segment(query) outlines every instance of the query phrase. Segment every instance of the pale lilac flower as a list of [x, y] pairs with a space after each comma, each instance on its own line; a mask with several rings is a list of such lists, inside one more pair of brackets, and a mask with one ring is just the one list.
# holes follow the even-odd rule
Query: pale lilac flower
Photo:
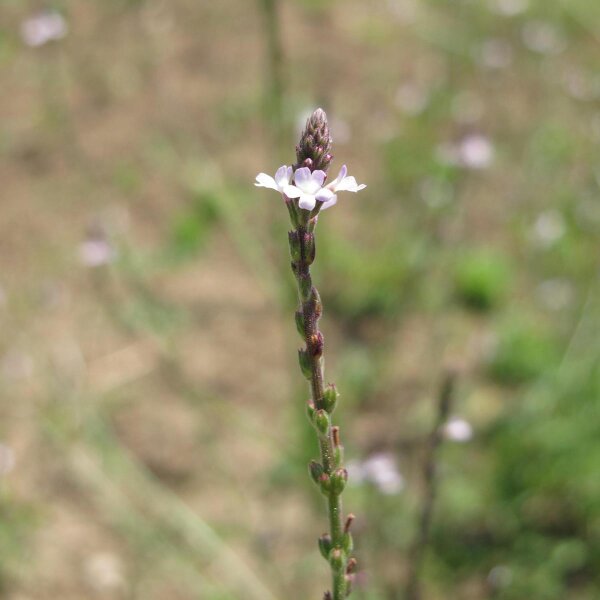
[[293, 171], [293, 167], [285, 165], [279, 168], [273, 177], [261, 172], [256, 177], [256, 181], [255, 186], [259, 187], [263, 187], [277, 191], [281, 193], [284, 193], [285, 188], [289, 186]]
[[282, 192], [289, 198], [299, 198], [299, 206], [301, 209], [310, 210], [314, 209], [317, 200], [324, 202], [329, 199], [329, 195], [325, 194], [326, 190], [323, 189], [323, 184], [325, 179], [326, 173], [321, 170], [310, 171], [309, 167], [303, 167], [296, 170], [294, 174], [294, 181], [295, 185], [286, 186]]
[[68, 30], [67, 23], [60, 13], [52, 11], [45, 11], [25, 20], [21, 26], [21, 37], [26, 44], [32, 47], [39, 47], [51, 41], [62, 39], [66, 36]]
[[358, 192], [367, 187], [365, 184], [358, 184], [354, 176], [347, 176], [347, 169], [346, 165], [343, 165], [340, 170], [337, 177], [323, 189], [319, 195], [319, 200], [323, 201], [322, 211], [336, 204], [337, 200], [337, 192], [342, 191]]
[[451, 417], [444, 426], [444, 435], [448, 440], [458, 442], [466, 442], [471, 440], [473, 436], [473, 429], [469, 422], [464, 419], [456, 417]]

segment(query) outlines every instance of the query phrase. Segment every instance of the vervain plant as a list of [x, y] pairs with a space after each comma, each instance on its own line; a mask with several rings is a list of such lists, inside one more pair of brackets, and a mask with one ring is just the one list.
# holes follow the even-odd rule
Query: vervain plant
[[315, 258], [315, 230], [320, 212], [336, 204], [338, 191], [357, 192], [367, 186], [358, 184], [353, 176], [347, 176], [347, 169], [344, 164], [335, 179], [329, 184], [325, 184], [328, 169], [333, 158], [331, 154], [332, 144], [325, 112], [318, 108], [308, 120], [296, 149], [296, 165], [279, 167], [274, 177], [261, 172], [257, 176], [255, 185], [276, 190], [281, 194], [289, 213], [293, 229], [289, 233], [291, 266], [298, 285], [299, 305], [295, 315], [297, 329], [305, 344], [298, 352], [301, 371], [310, 384], [311, 397], [307, 405], [308, 416], [317, 434], [321, 456], [319, 461], [310, 461], [309, 474], [327, 501], [330, 531], [319, 538], [319, 549], [330, 565], [332, 574], [332, 590], [325, 593], [324, 600], [341, 600], [349, 596], [356, 566], [356, 559], [352, 557], [353, 543], [350, 528], [354, 517], [351, 513], [344, 518], [341, 496], [349, 476], [343, 465], [343, 447], [340, 440], [340, 429], [332, 424], [332, 415], [338, 401], [338, 393], [334, 384], [324, 385], [324, 338], [317, 325], [324, 309], [319, 294], [312, 282], [310, 267]]

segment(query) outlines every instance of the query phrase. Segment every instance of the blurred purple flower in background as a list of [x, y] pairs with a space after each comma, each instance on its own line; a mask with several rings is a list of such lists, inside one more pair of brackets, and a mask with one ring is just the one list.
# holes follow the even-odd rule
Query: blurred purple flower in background
[[68, 26], [63, 16], [59, 13], [55, 11], [43, 11], [23, 21], [21, 25], [21, 36], [25, 44], [32, 47], [39, 47], [51, 41], [59, 40], [65, 37], [68, 32]]

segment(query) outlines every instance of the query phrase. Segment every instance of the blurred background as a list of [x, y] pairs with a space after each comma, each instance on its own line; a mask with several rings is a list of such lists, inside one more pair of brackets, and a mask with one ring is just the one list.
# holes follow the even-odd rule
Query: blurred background
[[[600, 597], [600, 313], [599, 285], [600, 181], [600, 4], [595, 0], [218, 0], [2, 0], [0, 7], [0, 178], [3, 198], [0, 225], [0, 597], [11, 599], [262, 600], [320, 598], [329, 582], [328, 568], [317, 551], [316, 539], [326, 528], [323, 500], [309, 480], [306, 465], [318, 453], [314, 434], [303, 414], [307, 390], [296, 363], [295, 284], [288, 265], [287, 212], [276, 194], [252, 186], [256, 173], [292, 163], [300, 126], [317, 105], [328, 111], [334, 142], [334, 173], [344, 162], [367, 190], [347, 195], [319, 221], [315, 280], [324, 300], [327, 374], [342, 393], [338, 414], [351, 477], [344, 506], [356, 514], [357, 600], [410, 599], [406, 587], [416, 571], [421, 599], [591, 600]], [[450, 365], [458, 374], [447, 419], [438, 415], [441, 384]], [[428, 544], [418, 541], [418, 524], [427, 505], [434, 505]], [[426, 464], [436, 464], [433, 485], [424, 477]], [[439, 418], [440, 443], [433, 452], [432, 432]]]

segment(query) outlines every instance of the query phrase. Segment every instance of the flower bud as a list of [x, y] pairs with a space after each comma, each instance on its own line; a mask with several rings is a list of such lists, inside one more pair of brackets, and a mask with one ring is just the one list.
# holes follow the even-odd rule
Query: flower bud
[[350, 532], [345, 532], [343, 535], [342, 540], [342, 544], [343, 548], [347, 554], [351, 553], [353, 549], [353, 540], [352, 536]]
[[328, 414], [323, 410], [321, 409], [314, 412], [313, 423], [318, 433], [323, 437], [325, 437], [329, 434], [330, 422]]
[[329, 557], [329, 562], [331, 566], [334, 571], [339, 571], [345, 568], [346, 560], [346, 556], [343, 550], [339, 548], [335, 548], [330, 551]]
[[301, 260], [302, 255], [301, 252], [301, 246], [300, 239], [299, 235], [297, 231], [289, 231], [288, 234], [290, 253], [293, 262], [298, 264]]
[[330, 493], [331, 489], [331, 481], [329, 475], [323, 472], [320, 477], [319, 480], [319, 486], [321, 491], [324, 495], [328, 495]]
[[314, 402], [312, 399], [308, 399], [306, 409], [308, 418], [311, 424], [314, 422], [314, 416], [316, 411]]
[[312, 292], [311, 301], [314, 314], [317, 320], [321, 318], [323, 312], [323, 308], [321, 300], [319, 293], [316, 288], [312, 287]]
[[304, 317], [303, 313], [301, 309], [300, 309], [295, 312], [295, 321], [298, 332], [303, 339], [304, 339], [305, 335], [304, 322]]
[[343, 491], [347, 482], [348, 476], [348, 471], [344, 468], [338, 468], [330, 477], [331, 482], [330, 484], [331, 492], [337, 495], [341, 494]]
[[298, 354], [300, 367], [304, 376], [309, 380], [311, 379], [312, 375], [312, 367], [310, 358], [307, 351], [304, 349], [299, 349]]
[[324, 472], [323, 466], [316, 461], [312, 460], [309, 463], [309, 472], [313, 481], [318, 485], [322, 484], [320, 479]]
[[324, 390], [322, 404], [324, 409], [330, 414], [334, 412], [339, 394], [334, 384], [328, 384]]
[[304, 232], [303, 236], [302, 241], [304, 252], [304, 259], [307, 265], [311, 265], [314, 261], [316, 253], [316, 247], [315, 243], [314, 234], [310, 232]]
[[332, 547], [332, 538], [328, 533], [324, 533], [318, 540], [319, 549], [323, 557], [327, 560]]
[[346, 569], [346, 573], [349, 575], [355, 572], [357, 567], [357, 562], [356, 558], [352, 557], [348, 561]]
[[[307, 166], [313, 171], [318, 169], [327, 171], [332, 158], [330, 152], [331, 152], [332, 140], [329, 132], [326, 113], [318, 107], [308, 119], [300, 140], [296, 148], [297, 162], [296, 167]], [[307, 165], [307, 159], [312, 161]]]

